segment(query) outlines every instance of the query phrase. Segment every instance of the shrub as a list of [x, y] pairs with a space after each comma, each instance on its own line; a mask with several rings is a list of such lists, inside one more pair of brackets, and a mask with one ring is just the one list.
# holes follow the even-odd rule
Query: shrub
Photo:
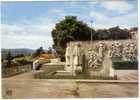
[[138, 62], [136, 61], [121, 61], [119, 62], [113, 62], [113, 67], [116, 69], [138, 69]]

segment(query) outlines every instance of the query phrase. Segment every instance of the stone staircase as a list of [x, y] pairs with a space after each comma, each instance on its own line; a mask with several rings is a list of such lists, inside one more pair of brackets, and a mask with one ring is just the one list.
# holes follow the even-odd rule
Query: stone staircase
[[71, 76], [72, 75], [69, 71], [61, 70], [57, 70], [55, 75], [58, 76]]

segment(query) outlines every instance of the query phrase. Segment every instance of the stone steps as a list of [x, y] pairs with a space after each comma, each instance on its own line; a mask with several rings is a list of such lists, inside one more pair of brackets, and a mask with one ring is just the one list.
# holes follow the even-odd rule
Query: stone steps
[[63, 70], [59, 70], [55, 72], [57, 73], [54, 75], [59, 76], [71, 76], [71, 73], [67, 71]]

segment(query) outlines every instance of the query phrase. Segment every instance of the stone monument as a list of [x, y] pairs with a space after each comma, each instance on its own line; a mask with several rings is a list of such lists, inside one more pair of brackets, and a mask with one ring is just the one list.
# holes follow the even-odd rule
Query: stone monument
[[[72, 75], [76, 75], [76, 72], [77, 70], [82, 72], [83, 70], [81, 69], [86, 68], [90, 76], [95, 76], [110, 77], [114, 77], [115, 75], [114, 69], [113, 66], [113, 62], [118, 61], [136, 61], [137, 59], [137, 48], [136, 41], [134, 40], [118, 40], [120, 41], [112, 40], [110, 40], [105, 41], [95, 41], [91, 42], [87, 41], [83, 42], [84, 41], [72, 42], [71, 42], [67, 44], [66, 53], [66, 65], [65, 67], [67, 71], [71, 72]], [[85, 55], [84, 61], [83, 59], [83, 55]], [[67, 67], [70, 66], [69, 68]]]

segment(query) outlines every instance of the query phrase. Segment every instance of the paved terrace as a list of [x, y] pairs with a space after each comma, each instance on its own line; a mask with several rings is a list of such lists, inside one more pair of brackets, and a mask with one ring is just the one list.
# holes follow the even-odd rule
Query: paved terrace
[[29, 98], [27, 99], [36, 98], [93, 98], [116, 97], [137, 97], [138, 95], [138, 80], [137, 82], [138, 76], [138, 72], [135, 70], [125, 70], [117, 72], [123, 73], [119, 76], [121, 79], [122, 80], [79, 80], [71, 79], [73, 80], [65, 79], [33, 79], [33, 75], [32, 72], [24, 73], [10, 78], [6, 78], [2, 79], [2, 94], [3, 98], [15, 98], [19, 99], [20, 98], [24, 99]]

